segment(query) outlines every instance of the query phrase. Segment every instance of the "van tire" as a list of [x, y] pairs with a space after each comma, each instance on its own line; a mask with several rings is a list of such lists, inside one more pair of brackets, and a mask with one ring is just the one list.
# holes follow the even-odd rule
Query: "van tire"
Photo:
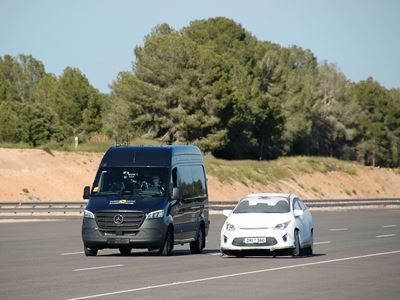
[[92, 248], [91, 248], [84, 246], [84, 252], [86, 256], [96, 256], [98, 252], [98, 249]]
[[174, 243], [173, 232], [171, 228], [169, 228], [167, 232], [163, 246], [159, 249], [158, 254], [162, 256], [169, 256], [171, 255]]
[[132, 248], [130, 247], [120, 247], [119, 250], [120, 254], [125, 256], [130, 255]]
[[203, 249], [205, 245], [204, 241], [205, 239], [204, 230], [203, 226], [200, 226], [196, 238], [196, 240], [192, 242], [190, 242], [190, 250], [192, 254], [201, 254]]

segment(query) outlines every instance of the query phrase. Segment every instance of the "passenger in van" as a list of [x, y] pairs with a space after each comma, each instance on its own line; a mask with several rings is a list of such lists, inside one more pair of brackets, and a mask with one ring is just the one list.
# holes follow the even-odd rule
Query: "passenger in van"
[[146, 192], [150, 192], [160, 194], [161, 196], [164, 195], [164, 188], [161, 181], [160, 177], [158, 175], [154, 175], [152, 178], [152, 182], [151, 184], [146, 191]]

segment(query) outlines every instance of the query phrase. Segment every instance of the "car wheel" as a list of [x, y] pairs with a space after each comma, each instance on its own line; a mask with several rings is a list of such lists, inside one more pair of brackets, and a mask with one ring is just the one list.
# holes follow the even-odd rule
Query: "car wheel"
[[294, 235], [294, 248], [292, 249], [292, 253], [290, 254], [294, 257], [296, 257], [300, 255], [301, 248], [300, 247], [300, 243], [298, 231], [299, 230], [295, 230]]
[[244, 258], [245, 256], [244, 252], [243, 251], [239, 251], [234, 255], [238, 258]]
[[158, 250], [159, 255], [164, 256], [170, 256], [173, 248], [173, 243], [174, 243], [173, 239], [173, 235], [172, 230], [170, 227], [167, 232], [163, 246]]
[[204, 247], [204, 230], [202, 226], [201, 226], [198, 231], [197, 236], [195, 241], [191, 242], [190, 243], [190, 250], [192, 254], [201, 254]]
[[129, 255], [131, 252], [132, 248], [130, 247], [120, 247], [119, 250], [122, 255]]
[[307, 250], [307, 255], [312, 256], [313, 256], [313, 231], [311, 231], [310, 244], [310, 245]]
[[98, 252], [98, 249], [95, 248], [91, 248], [84, 246], [84, 252], [86, 256], [96, 256]]

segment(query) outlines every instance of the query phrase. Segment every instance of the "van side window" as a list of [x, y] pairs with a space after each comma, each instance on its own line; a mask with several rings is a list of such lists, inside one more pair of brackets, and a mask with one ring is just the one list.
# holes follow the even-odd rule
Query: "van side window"
[[177, 172], [177, 168], [174, 168], [172, 171], [172, 184], [173, 188], [179, 187], [178, 186]]
[[193, 192], [193, 181], [190, 167], [188, 166], [179, 167], [180, 187], [182, 192], [183, 199], [193, 197], [194, 193]]
[[206, 194], [205, 179], [203, 166], [197, 165], [191, 167], [192, 171], [193, 182], [194, 196], [198, 197], [199, 196], [205, 196]]

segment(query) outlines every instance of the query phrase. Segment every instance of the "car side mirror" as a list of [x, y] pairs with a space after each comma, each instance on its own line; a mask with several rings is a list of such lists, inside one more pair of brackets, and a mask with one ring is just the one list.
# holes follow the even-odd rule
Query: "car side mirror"
[[303, 210], [294, 210], [294, 216], [296, 217], [303, 216]]
[[90, 186], [85, 186], [83, 192], [83, 199], [89, 199], [90, 195]]
[[180, 191], [178, 187], [174, 187], [172, 192], [172, 196], [171, 199], [174, 200], [179, 200], [180, 198]]
[[232, 213], [232, 210], [223, 210], [223, 215], [227, 217]]

